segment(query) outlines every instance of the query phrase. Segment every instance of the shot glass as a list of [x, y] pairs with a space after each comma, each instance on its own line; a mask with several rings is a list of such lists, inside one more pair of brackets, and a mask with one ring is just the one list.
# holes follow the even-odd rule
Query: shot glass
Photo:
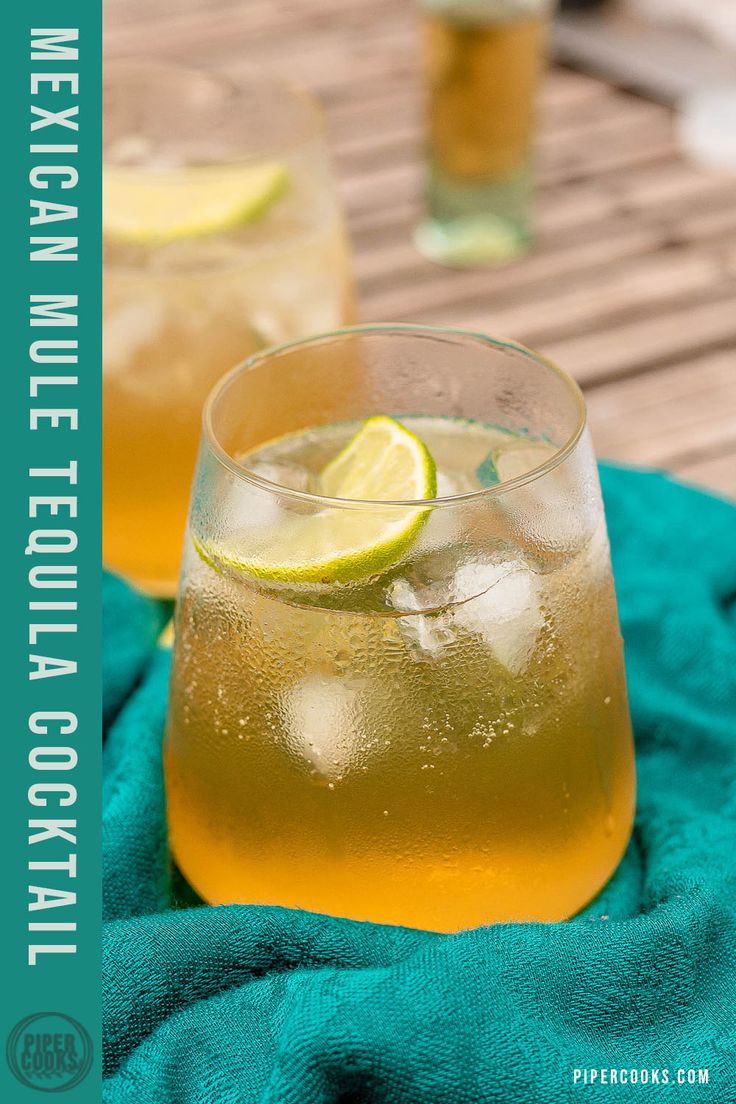
[[426, 213], [415, 234], [417, 246], [430, 259], [450, 265], [482, 265], [504, 262], [527, 250], [531, 241], [531, 205], [533, 180], [531, 162], [535, 98], [553, 0], [420, 0], [426, 87]]

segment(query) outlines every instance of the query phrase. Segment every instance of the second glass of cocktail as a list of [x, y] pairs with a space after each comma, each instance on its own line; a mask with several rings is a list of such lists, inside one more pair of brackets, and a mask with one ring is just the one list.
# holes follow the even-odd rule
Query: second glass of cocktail
[[360, 327], [257, 354], [223, 381], [208, 400], [180, 591], [166, 748], [168, 814], [173, 851], [186, 877], [208, 901], [276, 904], [447, 931], [500, 920], [558, 920], [580, 909], [606, 881], [626, 848], [633, 814], [634, 769], [621, 643], [598, 480], [578, 388], [563, 373], [519, 346], [455, 331], [394, 327]]
[[103, 551], [105, 564], [155, 595], [174, 595], [204, 400], [215, 381], [252, 351], [352, 321], [352, 290], [345, 230], [333, 186], [320, 109], [310, 96], [260, 72], [246, 73], [235, 83], [219, 75], [145, 62], [127, 61], [107, 67], [105, 84], [104, 269]]

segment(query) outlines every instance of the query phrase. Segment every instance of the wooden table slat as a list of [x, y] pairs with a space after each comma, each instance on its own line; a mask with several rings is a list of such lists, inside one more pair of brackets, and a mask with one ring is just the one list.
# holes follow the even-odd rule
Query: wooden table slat
[[691, 463], [678, 464], [676, 469], [679, 476], [687, 481], [709, 488], [728, 498], [736, 500], [736, 445], [733, 448], [721, 454], [701, 459]]
[[736, 445], [736, 390], [733, 385], [733, 359], [730, 353], [722, 351], [692, 360], [686, 364], [606, 385], [588, 393], [588, 412], [596, 446], [601, 453], [634, 463], [690, 467], [712, 452], [730, 452]]
[[687, 478], [736, 497], [736, 177], [696, 169], [680, 155], [669, 110], [601, 81], [563, 68], [551, 68], [544, 81], [539, 104], [537, 244], [529, 255], [500, 270], [453, 271], [428, 264], [415, 250], [410, 237], [421, 208], [422, 104], [418, 67], [417, 12], [414, 0], [246, 0], [180, 0], [174, 5], [141, 0], [107, 0], [105, 45], [108, 57], [150, 52], [190, 64], [214, 66], [235, 77], [254, 62], [310, 86], [326, 107], [340, 194], [345, 204], [354, 245], [362, 314], [366, 320], [413, 320], [471, 326], [534, 343], [574, 375], [587, 391], [591, 425], [600, 452], [629, 462], [668, 467]]

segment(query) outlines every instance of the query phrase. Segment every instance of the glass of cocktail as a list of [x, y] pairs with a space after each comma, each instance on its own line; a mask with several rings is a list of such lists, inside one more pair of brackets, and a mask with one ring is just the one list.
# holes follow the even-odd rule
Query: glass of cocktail
[[310, 96], [261, 74], [249, 74], [235, 84], [211, 74], [132, 60], [108, 66], [105, 83], [104, 244], [104, 558], [106, 565], [152, 593], [174, 594], [204, 399], [216, 380], [251, 351], [352, 321], [352, 293], [345, 234], [329, 168], [320, 110]]
[[207, 901], [268, 903], [447, 931], [499, 920], [560, 920], [582, 907], [606, 881], [622, 855], [630, 833], [634, 801], [634, 764], [619, 627], [599, 485], [580, 392], [570, 377], [520, 346], [469, 333], [404, 326], [351, 328], [256, 355], [218, 384], [207, 402], [180, 588], [165, 756], [169, 826], [174, 855], [189, 881]]
[[530, 215], [532, 187], [531, 150], [536, 92], [549, 18], [556, 0], [420, 0], [427, 100], [426, 214], [416, 231], [417, 246], [431, 259], [453, 265], [495, 263], [510, 259], [528, 248], [531, 238]]

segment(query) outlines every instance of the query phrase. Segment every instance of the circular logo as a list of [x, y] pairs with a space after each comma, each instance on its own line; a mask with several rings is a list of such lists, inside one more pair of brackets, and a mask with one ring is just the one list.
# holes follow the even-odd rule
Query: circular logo
[[51, 1012], [32, 1014], [20, 1021], [9, 1035], [7, 1045], [7, 1060], [12, 1073], [25, 1086], [45, 1092], [61, 1092], [72, 1088], [81, 1082], [90, 1070], [92, 1063], [92, 1041], [87, 1031], [74, 1019], [64, 1014]]

